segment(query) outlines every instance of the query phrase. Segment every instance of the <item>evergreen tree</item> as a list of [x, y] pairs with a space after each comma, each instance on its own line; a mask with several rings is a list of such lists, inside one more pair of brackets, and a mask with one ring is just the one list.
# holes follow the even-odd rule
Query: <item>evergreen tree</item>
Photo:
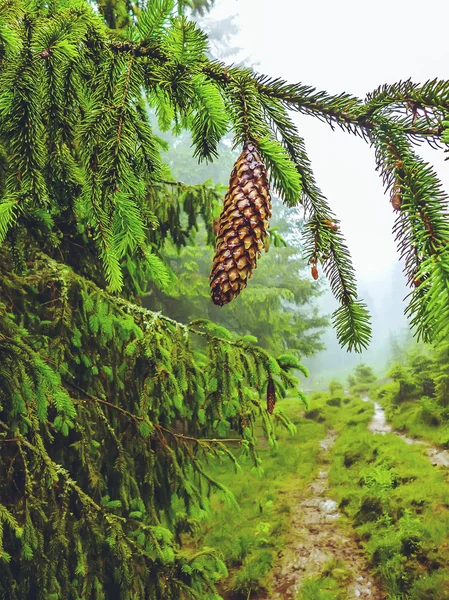
[[372, 384], [376, 381], [376, 377], [373, 372], [372, 368], [365, 364], [361, 363], [356, 366], [352, 374], [348, 378], [348, 383], [350, 387], [352, 392], [363, 392], [368, 390]]
[[435, 413], [441, 412], [442, 407], [446, 408], [449, 404], [449, 344], [446, 340], [434, 348], [421, 344], [413, 346], [403, 357], [403, 361], [392, 366], [388, 374], [399, 386], [393, 400], [400, 402], [406, 400], [418, 400], [423, 397], [427, 397], [436, 401], [433, 407]]
[[[431, 82], [421, 87], [408, 82], [379, 89], [364, 102], [346, 94], [334, 97], [304, 86], [269, 79], [242, 67], [228, 67], [207, 58], [207, 38], [182, 12], [192, 2], [107, 0], [4, 0], [0, 5], [0, 283], [0, 596], [12, 600], [102, 598], [134, 599], [215, 598], [214, 581], [223, 568], [208, 548], [194, 555], [178, 547], [179, 536], [194, 527], [207, 508], [207, 486], [221, 486], [209, 477], [202, 458], [212, 453], [234, 457], [225, 441], [251, 453], [258, 469], [252, 426], [259, 415], [271, 444], [275, 444], [275, 422], [289, 423], [274, 405], [277, 394], [298, 384], [288, 371], [301, 367], [294, 356], [274, 358], [251, 342], [209, 322], [184, 325], [141, 307], [138, 301], [149, 279], [164, 290], [171, 278], [160, 252], [166, 240], [183, 247], [199, 213], [210, 230], [217, 190], [212, 186], [189, 186], [173, 181], [159, 154], [165, 143], [153, 133], [147, 107], [154, 109], [162, 129], [191, 130], [194, 155], [209, 161], [217, 155], [220, 139], [231, 129], [236, 147], [252, 144], [267, 168], [273, 189], [288, 206], [305, 206], [307, 253], [315, 277], [320, 263], [340, 304], [333, 318], [340, 342], [349, 349], [361, 350], [369, 341], [369, 318], [357, 292], [351, 261], [336, 219], [315, 182], [303, 143], [288, 111], [301, 111], [360, 135], [375, 146], [377, 162], [398, 213], [396, 231], [410, 284], [414, 286], [409, 311], [420, 336], [433, 340], [448, 334], [449, 320], [446, 198], [433, 171], [414, 152], [413, 145], [424, 140], [446, 143], [446, 82]], [[254, 176], [251, 182], [264, 197], [268, 196], [267, 181]]]

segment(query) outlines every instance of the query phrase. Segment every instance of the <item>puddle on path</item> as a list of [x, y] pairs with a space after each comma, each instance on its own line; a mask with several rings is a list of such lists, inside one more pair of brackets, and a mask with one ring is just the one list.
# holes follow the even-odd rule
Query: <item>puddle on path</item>
[[367, 396], [365, 396], [361, 399], [366, 402], [370, 402], [374, 404], [374, 415], [368, 427], [369, 430], [373, 433], [381, 434], [392, 433], [404, 440], [408, 444], [419, 444], [424, 448], [432, 465], [437, 466], [442, 466], [449, 469], [449, 451], [437, 448], [422, 440], [414, 439], [408, 437], [392, 429], [391, 425], [387, 423], [385, 412], [382, 406], [378, 403], [372, 400]]
[[326, 563], [333, 559], [343, 561], [352, 574], [352, 580], [347, 590], [347, 600], [359, 599], [364, 600], [384, 600], [385, 596], [379, 589], [371, 575], [363, 553], [354, 540], [339, 527], [338, 520], [340, 516], [336, 502], [328, 497], [329, 487], [326, 460], [327, 451], [333, 446], [336, 438], [335, 432], [331, 432], [320, 444], [323, 451], [323, 468], [309, 486], [307, 494], [302, 491], [285, 493], [283, 501], [291, 506], [292, 515], [290, 539], [285, 548], [279, 552], [279, 563], [274, 574], [273, 593], [269, 597], [261, 597], [257, 600], [294, 600], [305, 578], [320, 576]]

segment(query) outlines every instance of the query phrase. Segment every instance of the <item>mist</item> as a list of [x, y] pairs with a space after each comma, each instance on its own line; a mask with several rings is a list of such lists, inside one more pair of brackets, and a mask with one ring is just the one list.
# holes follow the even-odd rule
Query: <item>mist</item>
[[[378, 2], [370, 12], [361, 10], [360, 4], [352, 0], [342, 5], [328, 0], [318, 3], [295, 3], [290, 0], [278, 0], [275, 11], [269, 0], [218, 0], [205, 22], [212, 36], [212, 48], [219, 58], [252, 65], [255, 70], [293, 82], [300, 82], [335, 94], [345, 92], [362, 97], [383, 84], [410, 79], [420, 84], [434, 78], [449, 79], [449, 56], [444, 28], [445, 19], [438, 17], [445, 11], [444, 3], [434, 0], [426, 4], [426, 10], [417, 2]], [[349, 353], [339, 347], [334, 331], [330, 328], [323, 337], [327, 349], [314, 357], [303, 359], [311, 372], [310, 385], [318, 385], [334, 374], [343, 375], [360, 362], [369, 362], [381, 376], [388, 366], [390, 342], [392, 338], [410, 339], [409, 325], [404, 313], [407, 303], [405, 299], [411, 290], [407, 288], [392, 232], [395, 215], [375, 167], [374, 152], [365, 141], [311, 117], [293, 113], [292, 116], [305, 140], [317, 181], [341, 223], [341, 229], [349, 246], [358, 281], [359, 294], [367, 304], [372, 316], [373, 336], [369, 349], [360, 354]], [[449, 176], [443, 152], [423, 145], [420, 154], [434, 166], [444, 186], [449, 188]], [[325, 293], [319, 302], [320, 309], [329, 316], [337, 306], [330, 293]], [[416, 29], [419, 14], [419, 35]]]

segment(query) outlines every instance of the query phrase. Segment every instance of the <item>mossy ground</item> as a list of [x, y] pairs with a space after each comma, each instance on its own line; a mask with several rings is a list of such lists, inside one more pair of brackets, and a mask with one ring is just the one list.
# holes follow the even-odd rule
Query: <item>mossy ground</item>
[[381, 435], [369, 433], [366, 428], [371, 406], [358, 400], [351, 400], [351, 406], [362, 416], [357, 424], [353, 418], [347, 422], [343, 411], [337, 414], [335, 408], [327, 406], [326, 417], [340, 433], [333, 450], [333, 456], [330, 474], [331, 491], [362, 543], [374, 568], [379, 574], [391, 600], [410, 598], [416, 600], [449, 598], [449, 488], [446, 470], [431, 466], [423, 447], [409, 444], [394, 434]]
[[[230, 570], [230, 576], [222, 589], [227, 598], [256, 598], [270, 588], [270, 577], [279, 551], [287, 539], [292, 508], [282, 500], [290, 490], [306, 489], [317, 473], [320, 453], [319, 443], [331, 427], [339, 434], [330, 455], [329, 492], [337, 502], [343, 515], [338, 521], [338, 526], [352, 532], [364, 549], [368, 561], [383, 583], [390, 600], [449, 600], [449, 487], [446, 470], [431, 466], [423, 448], [409, 445], [394, 434], [381, 435], [369, 433], [367, 426], [373, 414], [373, 406], [355, 397], [344, 397], [337, 404], [325, 393], [312, 394], [309, 410], [290, 400], [280, 402], [279, 406], [296, 424], [297, 432], [294, 436], [279, 430], [279, 447], [261, 447], [264, 472], [261, 476], [253, 472], [249, 458], [241, 458], [242, 472], [234, 474], [227, 463], [211, 463], [209, 468], [235, 495], [240, 509], [224, 504], [216, 494], [211, 497], [211, 516], [201, 534], [202, 541], [219, 550]], [[347, 598], [347, 564], [327, 565], [319, 576], [304, 581], [298, 600], [326, 600]]]
[[385, 410], [387, 417], [393, 428], [399, 431], [406, 432], [412, 437], [428, 441], [445, 448], [449, 448], [449, 407], [442, 406], [434, 399], [425, 396], [415, 395], [398, 402], [396, 398], [398, 391], [398, 383], [390, 382], [379, 387], [376, 391], [376, 395]]

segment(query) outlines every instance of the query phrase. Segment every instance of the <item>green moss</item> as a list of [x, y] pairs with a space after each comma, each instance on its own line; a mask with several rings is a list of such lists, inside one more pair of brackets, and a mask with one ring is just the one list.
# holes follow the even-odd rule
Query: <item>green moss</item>
[[330, 577], [319, 577], [315, 578], [310, 578], [305, 581], [301, 588], [297, 597], [297, 600], [343, 600], [342, 590], [339, 590], [339, 586], [337, 582]]

